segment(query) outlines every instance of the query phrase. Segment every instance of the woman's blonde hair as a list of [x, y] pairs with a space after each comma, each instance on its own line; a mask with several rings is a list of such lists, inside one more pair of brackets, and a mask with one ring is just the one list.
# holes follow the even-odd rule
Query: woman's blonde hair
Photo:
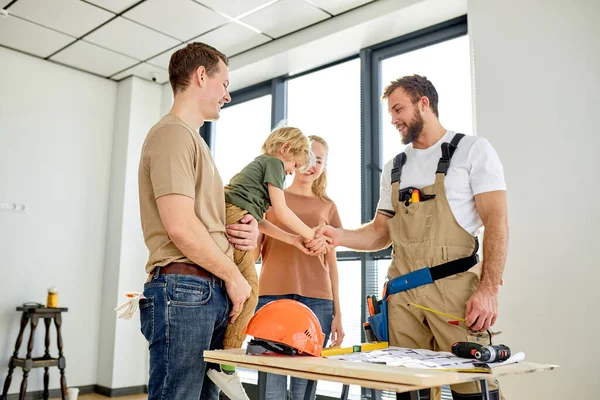
[[267, 138], [262, 147], [262, 153], [271, 156], [275, 156], [279, 155], [280, 150], [284, 145], [288, 145], [285, 153], [305, 167], [310, 164], [311, 158], [310, 144], [307, 137], [302, 132], [300, 129], [293, 127], [287, 127], [276, 127]]
[[324, 163], [325, 163], [321, 175], [313, 182], [312, 187], [312, 191], [315, 195], [328, 200], [332, 200], [326, 195], [327, 180], [327, 176], [326, 163], [328, 156], [329, 151], [329, 147], [326, 141], [322, 137], [314, 135], [310, 135], [308, 138], [311, 144], [314, 142], [320, 143], [324, 148], [326, 152]]

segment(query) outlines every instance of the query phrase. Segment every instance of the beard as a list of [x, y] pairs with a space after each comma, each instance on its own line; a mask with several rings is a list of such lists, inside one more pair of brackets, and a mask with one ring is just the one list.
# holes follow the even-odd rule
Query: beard
[[419, 138], [423, 129], [424, 125], [424, 121], [422, 117], [417, 108], [415, 108], [413, 119], [407, 126], [407, 131], [406, 136], [402, 136], [402, 144], [407, 145], [413, 142]]

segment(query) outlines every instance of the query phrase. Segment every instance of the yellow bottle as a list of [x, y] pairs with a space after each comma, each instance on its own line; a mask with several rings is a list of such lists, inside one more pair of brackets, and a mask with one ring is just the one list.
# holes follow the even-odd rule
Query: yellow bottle
[[49, 287], [48, 289], [47, 304], [47, 308], [57, 308], [58, 306], [58, 291], [56, 287]]

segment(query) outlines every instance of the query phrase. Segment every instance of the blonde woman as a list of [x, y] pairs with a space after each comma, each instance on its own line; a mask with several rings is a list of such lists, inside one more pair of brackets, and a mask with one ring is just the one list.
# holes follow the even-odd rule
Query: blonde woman
[[[335, 251], [329, 251], [323, 256], [316, 257], [307, 254], [299, 236], [292, 234], [274, 210], [269, 210], [266, 214], [265, 219], [283, 230], [288, 230], [287, 237], [275, 236], [279, 241], [264, 235], [262, 229], [255, 252], [255, 259], [262, 255], [258, 309], [271, 301], [279, 299], [294, 299], [308, 306], [316, 315], [326, 336], [323, 347], [331, 336], [331, 345], [340, 345], [344, 336], [338, 293], [338, 272]], [[317, 226], [323, 224], [342, 227], [336, 204], [326, 194], [327, 179], [326, 166], [329, 148], [325, 140], [318, 136], [309, 136], [312, 151], [316, 157], [316, 163], [303, 173], [298, 170], [290, 187], [284, 190], [286, 204], [307, 226]], [[266, 385], [266, 400], [277, 400], [286, 399], [287, 377], [268, 373]], [[304, 400], [307, 381], [299, 378], [291, 378], [290, 391], [292, 400]]]
[[[287, 229], [299, 234], [302, 239], [314, 239], [314, 230], [303, 222], [287, 207], [284, 191], [285, 175], [293, 174], [296, 169], [309, 168], [314, 159], [311, 152], [308, 138], [296, 127], [278, 127], [269, 135], [262, 147], [262, 155], [257, 157], [232, 178], [229, 184], [225, 186], [226, 214], [227, 225], [237, 223], [247, 214], [251, 214], [259, 223], [259, 230], [267, 234], [276, 234], [279, 230], [263, 220], [265, 212], [270, 208]], [[245, 338], [243, 332], [254, 313], [258, 298], [258, 280], [253, 253], [234, 249], [234, 261], [239, 268], [241, 273], [251, 286], [252, 292], [242, 309], [232, 309], [230, 316], [231, 323], [226, 328], [223, 343], [224, 349], [241, 348]], [[234, 366], [221, 365], [219, 369], [209, 369], [206, 375], [232, 400], [248, 400]]]

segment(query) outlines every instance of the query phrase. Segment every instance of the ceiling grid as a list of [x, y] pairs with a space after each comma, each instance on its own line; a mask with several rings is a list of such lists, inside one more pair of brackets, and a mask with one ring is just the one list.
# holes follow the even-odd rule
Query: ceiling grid
[[240, 54], [326, 20], [375, 0], [127, 0], [61, 0], [49, 2], [45, 0], [0, 0], [0, 7], [8, 12], [8, 16], [0, 16], [0, 46], [12, 49], [100, 76], [118, 81], [133, 75], [162, 84], [168, 81], [168, 62], [172, 53], [192, 41], [201, 41], [216, 47], [230, 57]]

